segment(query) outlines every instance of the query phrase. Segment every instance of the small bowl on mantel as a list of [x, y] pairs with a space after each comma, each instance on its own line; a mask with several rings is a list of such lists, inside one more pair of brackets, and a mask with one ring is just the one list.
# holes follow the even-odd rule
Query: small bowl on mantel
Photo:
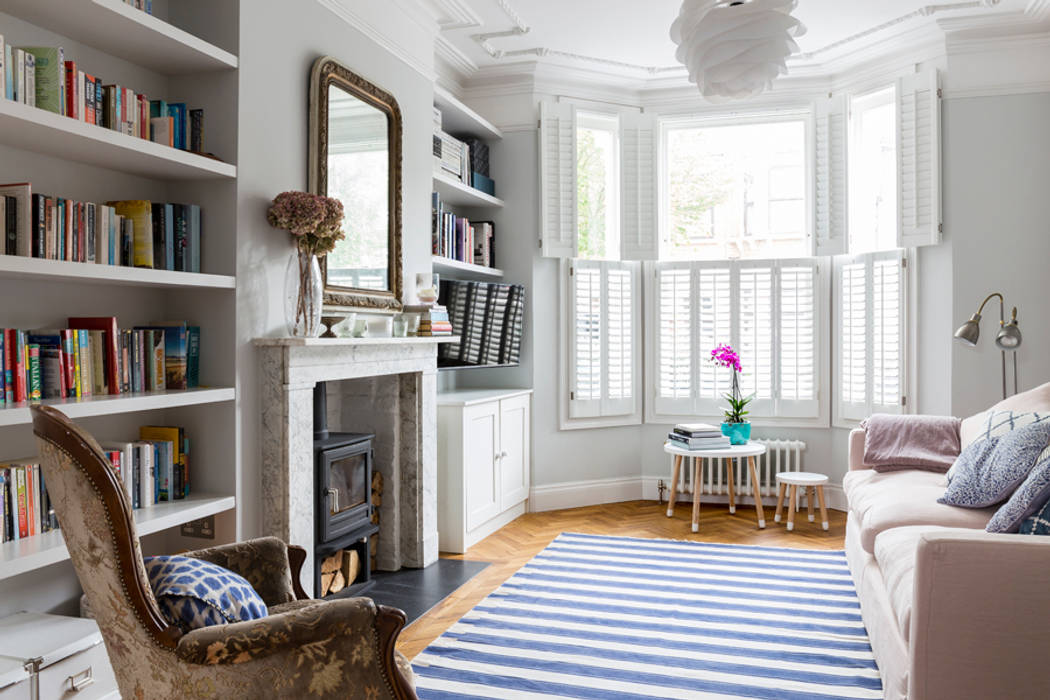
[[321, 321], [327, 330], [319, 337], [324, 338], [335, 338], [339, 337], [335, 329], [347, 318], [343, 315], [326, 315], [321, 317]]

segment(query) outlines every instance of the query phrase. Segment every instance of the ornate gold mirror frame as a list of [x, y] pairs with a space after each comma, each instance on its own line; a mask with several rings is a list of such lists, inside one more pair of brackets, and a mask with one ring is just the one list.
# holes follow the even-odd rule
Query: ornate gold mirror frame
[[309, 188], [312, 193], [328, 195], [329, 111], [329, 89], [334, 86], [384, 113], [388, 122], [389, 202], [388, 219], [389, 237], [388, 254], [389, 290], [336, 286], [328, 284], [327, 257], [322, 262], [322, 274], [324, 278], [324, 301], [326, 305], [389, 310], [398, 310], [402, 308], [402, 174], [402, 116], [396, 99], [389, 93], [354, 73], [331, 56], [325, 56], [316, 60], [311, 71], [309, 115]]

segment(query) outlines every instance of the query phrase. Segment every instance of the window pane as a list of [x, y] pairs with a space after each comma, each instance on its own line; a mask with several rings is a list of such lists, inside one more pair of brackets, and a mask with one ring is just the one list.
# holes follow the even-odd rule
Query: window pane
[[851, 254], [896, 248], [897, 218], [897, 178], [895, 89], [890, 88], [876, 93], [854, 98], [851, 103], [849, 155], [849, 247]]
[[574, 380], [575, 399], [581, 401], [601, 399], [602, 369], [602, 357], [601, 346], [602, 338], [601, 315], [602, 305], [601, 282], [601, 272], [599, 268], [577, 266], [573, 277], [575, 282], [573, 299], [575, 327], [573, 331], [575, 335], [575, 353], [574, 364], [576, 373]]
[[667, 258], [678, 260], [714, 260], [718, 259], [795, 257], [807, 255], [805, 181], [805, 124], [801, 120], [734, 126], [682, 127], [668, 129], [666, 143], [667, 178], [664, 194], [668, 217], [670, 249]]
[[577, 128], [577, 197], [578, 219], [578, 256], [585, 259], [619, 259], [618, 204], [617, 142], [618, 124], [617, 119], [598, 115], [580, 114]]

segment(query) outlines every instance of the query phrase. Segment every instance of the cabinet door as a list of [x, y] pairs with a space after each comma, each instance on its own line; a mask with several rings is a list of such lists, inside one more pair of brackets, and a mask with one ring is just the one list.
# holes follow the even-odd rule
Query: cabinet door
[[530, 396], [523, 395], [500, 401], [500, 510], [504, 511], [528, 499], [530, 462], [529, 456], [530, 414]]
[[499, 402], [469, 406], [464, 411], [464, 473], [466, 497], [466, 528], [469, 532], [500, 513], [498, 472], [499, 434]]

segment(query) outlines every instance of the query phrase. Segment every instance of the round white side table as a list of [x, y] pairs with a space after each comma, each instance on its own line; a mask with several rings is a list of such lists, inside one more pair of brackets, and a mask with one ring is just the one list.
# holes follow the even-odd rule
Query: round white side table
[[664, 451], [674, 456], [673, 467], [667, 516], [672, 518], [683, 458], [692, 458], [693, 466], [693, 492], [692, 532], [698, 532], [699, 526], [700, 492], [702, 458], [725, 459], [728, 481], [729, 512], [735, 514], [735, 480], [733, 460], [746, 457], [751, 475], [758, 527], [765, 528], [764, 512], [761, 500], [759, 483], [754, 458], [765, 453], [767, 449], [764, 445], [754, 442], [717, 449], [691, 450], [675, 445], [668, 441], [664, 445]]
[[790, 488], [788, 499], [789, 504], [786, 529], [790, 531], [794, 529], [794, 518], [798, 501], [798, 490], [801, 486], [806, 495], [808, 514], [808, 520], [814, 523], [814, 492], [818, 498], [823, 530], [829, 530], [829, 523], [826, 508], [824, 489], [824, 484], [828, 483], [829, 477], [822, 474], [810, 472], [781, 472], [776, 475], [776, 480], [778, 484], [778, 497], [775, 515], [775, 522], [780, 522], [785, 493]]

